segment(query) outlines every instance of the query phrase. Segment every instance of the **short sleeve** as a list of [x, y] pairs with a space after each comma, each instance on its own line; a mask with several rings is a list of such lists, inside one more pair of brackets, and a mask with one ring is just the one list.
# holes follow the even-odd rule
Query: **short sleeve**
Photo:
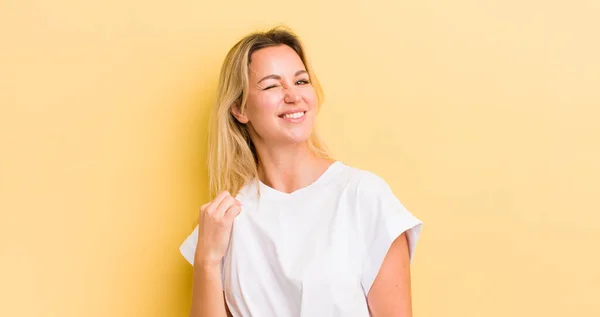
[[194, 230], [192, 232], [184, 241], [181, 245], [180, 248], [180, 252], [187, 261], [193, 266], [194, 262], [195, 252], [198, 240], [198, 226], [196, 226]]
[[360, 219], [360, 225], [364, 247], [364, 255], [361, 282], [365, 295], [368, 293], [377, 275], [387, 253], [394, 240], [402, 234], [406, 233], [408, 245], [410, 262], [412, 263], [413, 256], [422, 226], [422, 221], [415, 217], [412, 213], [408, 211], [392, 191], [389, 185], [380, 177], [368, 171], [359, 181], [357, 194]]

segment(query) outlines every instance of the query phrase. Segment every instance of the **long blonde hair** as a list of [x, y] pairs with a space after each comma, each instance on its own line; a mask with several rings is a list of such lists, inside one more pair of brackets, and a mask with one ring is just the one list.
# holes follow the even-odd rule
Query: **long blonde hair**
[[[218, 85], [217, 98], [211, 113], [208, 136], [208, 160], [209, 185], [211, 197], [222, 191], [228, 191], [234, 198], [241, 188], [249, 181], [253, 179], [258, 179], [258, 157], [246, 126], [237, 121], [231, 112], [233, 107], [239, 106], [240, 112], [244, 112], [246, 105], [249, 84], [248, 73], [250, 60], [252, 53], [260, 49], [273, 46], [286, 45], [292, 48], [298, 54], [307, 70], [312, 85], [316, 92], [317, 98], [317, 114], [320, 110], [324, 97], [322, 89], [306, 57], [303, 46], [297, 36], [288, 27], [279, 26], [264, 32], [254, 32], [244, 37], [233, 46], [227, 54], [222, 66]], [[332, 159], [325, 143], [318, 134], [314, 126], [308, 141], [309, 149], [320, 158]]]

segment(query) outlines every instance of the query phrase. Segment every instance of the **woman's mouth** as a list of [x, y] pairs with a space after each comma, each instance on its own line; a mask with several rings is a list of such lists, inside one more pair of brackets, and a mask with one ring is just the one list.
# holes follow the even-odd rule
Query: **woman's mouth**
[[297, 120], [304, 117], [304, 114], [307, 112], [305, 111], [299, 111], [297, 112], [280, 115], [279, 117], [283, 119], [292, 120]]

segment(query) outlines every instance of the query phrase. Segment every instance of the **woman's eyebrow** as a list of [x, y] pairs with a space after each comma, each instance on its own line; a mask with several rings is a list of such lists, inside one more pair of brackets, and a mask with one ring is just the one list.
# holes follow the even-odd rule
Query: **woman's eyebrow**
[[[259, 84], [263, 81], [268, 79], [272, 79], [281, 80], [281, 78], [280, 76], [275, 74], [271, 74], [264, 77], [257, 82], [257, 84]], [[294, 76], [299, 76], [300, 74], [304, 74], [308, 72], [305, 70], [300, 70], [296, 72]]]
[[305, 70], [300, 70], [296, 72], [295, 75], [295, 76], [299, 76], [300, 74], [304, 74], [308, 72]]
[[266, 76], [261, 79], [256, 83], [259, 84], [263, 81], [269, 79], [274, 79], [279, 80], [282, 78], [278, 75], [273, 74]]

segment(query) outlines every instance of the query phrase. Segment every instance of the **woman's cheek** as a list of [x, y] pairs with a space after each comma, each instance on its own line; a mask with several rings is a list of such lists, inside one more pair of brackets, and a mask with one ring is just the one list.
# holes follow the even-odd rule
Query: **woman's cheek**
[[262, 103], [263, 107], [260, 107], [267, 112], [273, 113], [276, 109], [278, 104], [278, 100], [280, 99], [279, 95], [276, 93], [272, 93], [264, 96]]
[[306, 102], [309, 103], [314, 103], [316, 100], [316, 93], [315, 88], [309, 85], [306, 85], [302, 91], [303, 96]]

